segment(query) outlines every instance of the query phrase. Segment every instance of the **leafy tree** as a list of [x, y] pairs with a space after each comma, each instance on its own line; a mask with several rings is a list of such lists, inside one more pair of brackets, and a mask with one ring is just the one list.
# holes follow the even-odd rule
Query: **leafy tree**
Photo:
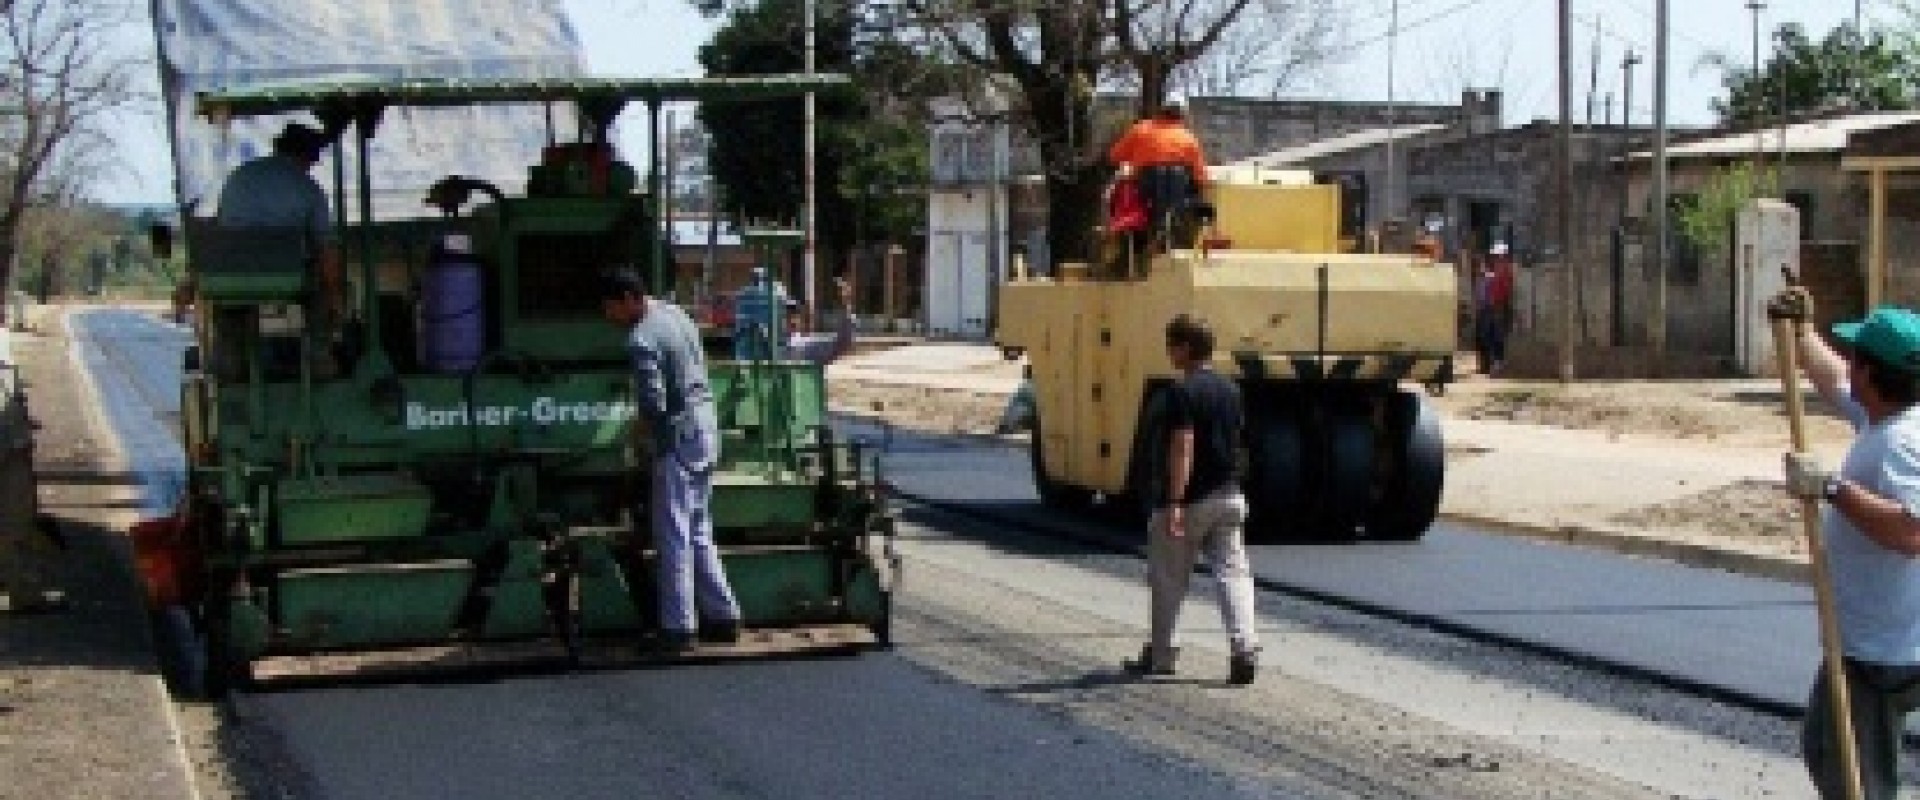
[[[924, 185], [927, 170], [922, 123], [913, 103], [901, 101], [898, 65], [912, 54], [883, 49], [856, 60], [855, 31], [860, 19], [845, 3], [823, 3], [816, 19], [816, 67], [823, 72], [851, 73], [856, 83], [854, 90], [823, 92], [817, 98], [816, 160], [819, 233], [823, 251], [844, 252], [859, 237], [868, 241], [904, 238], [919, 225], [924, 206], [905, 190]], [[702, 106], [698, 117], [713, 139], [712, 171], [725, 192], [725, 209], [751, 220], [797, 221], [804, 201], [804, 101], [798, 98], [750, 103], [715, 103]], [[703, 10], [729, 14], [728, 21], [701, 50], [699, 58], [710, 75], [797, 72], [804, 68], [804, 32], [801, 0], [767, 0], [728, 7], [703, 3]]]
[[[976, 109], [985, 108], [988, 94], [1003, 98], [1011, 121], [1037, 149], [1049, 200], [1049, 250], [1062, 259], [1083, 258], [1093, 250], [1092, 238], [1110, 168], [1103, 156], [1115, 132], [1095, 117], [1093, 100], [1097, 89], [1123, 89], [1136, 94], [1140, 113], [1159, 106], [1174, 91], [1251, 90], [1271, 94], [1329, 58], [1336, 2], [1325, 0], [819, 0], [824, 18], [853, 20], [865, 36], [857, 50], [864, 60], [881, 45], [909, 55], [908, 68], [871, 69], [866, 78], [912, 85], [901, 97], [960, 96]], [[795, 0], [692, 0], [704, 9], [799, 5]]]
[[1874, 110], [1894, 110], [1914, 108], [1915, 90], [1920, 84], [1920, 68], [1911, 49], [1894, 44], [1882, 30], [1858, 38], [1850, 24], [1837, 27], [1815, 42], [1798, 23], [1782, 24], [1772, 35], [1772, 50], [1758, 73], [1749, 64], [1725, 52], [1708, 55], [1702, 63], [1721, 70], [1728, 96], [1713, 101], [1713, 109], [1725, 124], [1751, 125], [1812, 111], [1845, 106]]
[[1758, 168], [1751, 162], [1739, 162], [1721, 169], [1708, 178], [1692, 201], [1679, 205], [1674, 211], [1678, 233], [1686, 241], [1703, 251], [1714, 251], [1726, 246], [1736, 216], [1743, 207], [1756, 198], [1777, 195], [1778, 175], [1772, 169]]

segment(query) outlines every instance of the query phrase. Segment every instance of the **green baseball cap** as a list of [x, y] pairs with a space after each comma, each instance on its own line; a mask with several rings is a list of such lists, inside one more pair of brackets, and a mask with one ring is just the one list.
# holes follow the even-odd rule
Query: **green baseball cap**
[[1883, 306], [1874, 310], [1862, 320], [1836, 324], [1833, 328], [1834, 337], [1843, 344], [1871, 355], [1887, 365], [1920, 376], [1920, 314], [1907, 309], [1889, 306]]

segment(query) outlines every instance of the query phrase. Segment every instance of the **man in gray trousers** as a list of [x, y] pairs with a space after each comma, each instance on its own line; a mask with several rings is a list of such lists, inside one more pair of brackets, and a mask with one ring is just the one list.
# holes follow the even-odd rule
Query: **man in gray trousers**
[[1253, 580], [1243, 540], [1249, 506], [1241, 490], [1237, 456], [1244, 419], [1240, 392], [1234, 381], [1213, 371], [1214, 333], [1203, 319], [1183, 314], [1170, 321], [1165, 330], [1167, 354], [1180, 377], [1167, 390], [1165, 412], [1146, 422], [1149, 440], [1163, 446], [1150, 468], [1152, 513], [1149, 524], [1150, 639], [1137, 659], [1124, 662], [1125, 671], [1142, 676], [1175, 674], [1176, 624], [1196, 560], [1203, 551], [1208, 556], [1220, 596], [1221, 613], [1229, 642], [1229, 683], [1242, 686], [1255, 681], [1259, 649]]
[[718, 425], [699, 329], [683, 308], [647, 295], [643, 281], [632, 270], [620, 269], [603, 275], [600, 293], [605, 318], [630, 331], [628, 345], [634, 372], [638, 421], [647, 425], [652, 445], [651, 520], [658, 561], [659, 648], [668, 653], [691, 651], [697, 639], [720, 644], [738, 641], [741, 614], [714, 542], [710, 510], [713, 472], [721, 455]]

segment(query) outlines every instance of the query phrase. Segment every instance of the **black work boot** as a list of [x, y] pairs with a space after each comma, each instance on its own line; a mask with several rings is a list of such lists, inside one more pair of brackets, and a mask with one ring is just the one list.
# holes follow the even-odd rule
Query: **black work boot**
[[1126, 673], [1137, 676], [1170, 676], [1176, 674], [1175, 662], [1177, 658], [1178, 648], [1172, 649], [1164, 662], [1155, 662], [1153, 648], [1150, 644], [1143, 646], [1138, 658], [1123, 661], [1122, 666]]
[[700, 642], [711, 644], [733, 644], [739, 642], [741, 631], [739, 620], [704, 621], [700, 626], [698, 637]]
[[681, 655], [691, 652], [695, 647], [695, 632], [675, 629], [661, 629], [654, 638], [652, 644], [652, 651], [661, 655]]
[[1255, 681], [1257, 670], [1257, 652], [1248, 651], [1236, 653], [1230, 656], [1228, 683], [1234, 685], [1249, 685]]

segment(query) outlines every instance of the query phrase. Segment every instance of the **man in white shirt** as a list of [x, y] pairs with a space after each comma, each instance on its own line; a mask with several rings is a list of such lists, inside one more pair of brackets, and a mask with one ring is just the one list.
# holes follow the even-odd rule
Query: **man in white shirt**
[[[1810, 455], [1789, 454], [1786, 465], [1787, 489], [1798, 498], [1824, 501], [1821, 542], [1829, 563], [1865, 799], [1892, 800], [1899, 792], [1898, 764], [1906, 717], [1920, 705], [1920, 426], [1920, 313], [1884, 306], [1859, 321], [1834, 325], [1831, 345], [1810, 324], [1812, 303], [1803, 289], [1792, 288], [1774, 300], [1772, 314], [1793, 320], [1804, 371], [1823, 397], [1852, 423], [1858, 434], [1837, 474], [1824, 469]], [[1830, 800], [1846, 797], [1836, 715], [1824, 669], [1809, 698], [1803, 729], [1803, 756], [1822, 797]]]

